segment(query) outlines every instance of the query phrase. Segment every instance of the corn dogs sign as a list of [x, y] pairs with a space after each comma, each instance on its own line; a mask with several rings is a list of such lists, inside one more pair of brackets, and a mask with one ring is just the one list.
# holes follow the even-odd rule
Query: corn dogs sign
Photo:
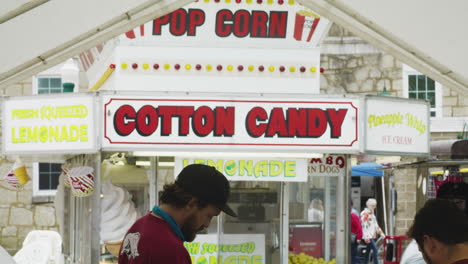
[[316, 47], [319, 41], [329, 25], [329, 21], [321, 17], [299, 4], [281, 3], [269, 3], [260, 1], [250, 2], [242, 0], [228, 4], [199, 1], [176, 10], [169, 14], [165, 15], [126, 33], [122, 38], [123, 42], [152, 43], [159, 46], [168, 44], [211, 47], [258, 47], [265, 48], [281, 45], [281, 48], [293, 48]]
[[328, 152], [332, 151], [353, 152], [358, 150], [358, 100], [351, 99], [289, 100], [268, 99], [260, 100], [232, 100], [196, 98], [188, 99], [108, 96], [104, 98], [104, 131], [103, 148], [129, 148], [178, 150], [216, 150], [231, 150], [264, 152], [287, 151]]

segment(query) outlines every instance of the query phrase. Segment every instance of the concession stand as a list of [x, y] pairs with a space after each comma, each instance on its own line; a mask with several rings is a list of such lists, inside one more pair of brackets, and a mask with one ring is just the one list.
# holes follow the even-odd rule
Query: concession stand
[[[227, 177], [231, 185], [230, 203], [237, 212], [237, 218], [221, 214], [193, 242], [185, 244], [193, 263], [349, 263], [349, 245], [350, 158], [352, 154], [367, 153], [377, 154], [428, 155], [429, 106], [427, 102], [376, 96], [320, 95], [320, 60], [319, 43], [330, 22], [294, 2], [253, 1], [199, 1], [137, 28], [117, 38], [80, 55], [80, 59], [90, 81], [90, 92], [65, 95], [43, 95], [32, 97], [10, 97], [4, 99], [4, 154], [46, 159], [51, 153], [63, 156], [64, 163], [56, 201], [67, 263], [117, 263], [116, 256], [126, 231], [132, 223], [158, 203], [158, 196], [164, 185], [172, 182], [183, 167], [193, 162], [214, 166]], [[42, 108], [56, 112], [48, 117], [42, 115]]]

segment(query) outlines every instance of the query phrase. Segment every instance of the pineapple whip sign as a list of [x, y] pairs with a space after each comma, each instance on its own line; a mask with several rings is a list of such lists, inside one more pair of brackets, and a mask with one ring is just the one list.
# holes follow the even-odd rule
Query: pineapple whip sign
[[415, 101], [391, 99], [379, 98], [371, 97], [367, 99], [366, 150], [369, 151], [374, 151], [394, 153], [417, 154], [429, 154], [429, 115], [430, 107], [428, 103]]
[[218, 242], [218, 235], [212, 234], [206, 235], [198, 235], [194, 241], [189, 243], [185, 241], [184, 245], [191, 256], [192, 263], [197, 264], [232, 264], [236, 263], [251, 264], [265, 264], [265, 238], [264, 234], [227, 234], [221, 236], [220, 242]]
[[[345, 98], [334, 99], [326, 98], [296, 100], [290, 99], [284, 100], [278, 99], [248, 100], [193, 98], [175, 99], [177, 98], [119, 97], [104, 97], [104, 131], [103, 148], [154, 149], [169, 151], [173, 150], [220, 151], [234, 150], [244, 152], [248, 151], [261, 152], [300, 152], [304, 153], [319, 152], [355, 152], [359, 151], [358, 136], [358, 100]], [[289, 167], [285, 163], [284, 168]]]
[[81, 96], [65, 97], [61, 96], [53, 97], [48, 95], [46, 96], [20, 98], [10, 98], [5, 101], [4, 106], [4, 118], [5, 122], [4, 139], [6, 153], [20, 152], [22, 153], [44, 151], [84, 151], [94, 149], [94, 127], [93, 118], [94, 114], [93, 110], [94, 98], [91, 96]]
[[203, 164], [215, 167], [219, 171], [225, 175], [229, 181], [272, 181], [295, 182], [307, 182], [307, 159], [250, 159], [228, 158], [217, 158], [211, 157], [191, 158], [175, 157], [175, 168], [174, 172], [176, 176], [183, 168], [190, 164]]

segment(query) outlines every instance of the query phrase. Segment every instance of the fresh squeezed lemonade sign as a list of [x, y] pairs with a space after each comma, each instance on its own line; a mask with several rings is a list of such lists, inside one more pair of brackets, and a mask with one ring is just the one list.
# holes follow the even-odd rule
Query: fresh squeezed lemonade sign
[[218, 241], [218, 235], [212, 234], [207, 235], [198, 235], [194, 241], [189, 243], [185, 241], [184, 245], [189, 253], [193, 264], [265, 264], [265, 238], [264, 234], [236, 234], [222, 235], [219, 244]]
[[80, 151], [93, 150], [95, 147], [93, 119], [94, 121], [94, 98], [91, 96], [76, 95], [72, 97], [59, 97], [43, 96], [36, 98], [10, 98], [4, 102], [4, 117], [5, 123], [4, 138], [4, 149], [6, 153], [22, 152], [59, 151]]
[[366, 150], [373, 151], [415, 154], [424, 154], [429, 153], [429, 111], [430, 107], [428, 103], [407, 100], [397, 101], [396, 99], [388, 100], [384, 98], [379, 98], [369, 97], [367, 101], [366, 140]]
[[175, 176], [185, 167], [190, 164], [203, 164], [215, 167], [219, 171], [223, 173], [229, 181], [271, 181], [294, 182], [307, 182], [307, 159], [251, 159], [227, 158], [212, 158], [214, 157], [193, 158], [175, 157]]

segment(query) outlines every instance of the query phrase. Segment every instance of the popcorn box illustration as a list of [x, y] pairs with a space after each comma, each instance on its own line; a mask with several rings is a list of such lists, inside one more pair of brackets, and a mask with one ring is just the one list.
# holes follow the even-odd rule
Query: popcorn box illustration
[[69, 176], [69, 169], [63, 166], [62, 165], [61, 171], [62, 169], [62, 172], [60, 176], [61, 178], [62, 176], [64, 186], [69, 187], [71, 187]]
[[305, 41], [310, 42], [320, 20], [319, 16], [311, 12], [305, 10], [301, 10], [296, 13], [295, 19], [294, 34], [294, 38], [298, 41]]
[[13, 172], [16, 177], [17, 177], [19, 184], [26, 184], [30, 179], [27, 173], [26, 168], [23, 162], [19, 159], [17, 159], [14, 164], [13, 167]]
[[18, 188], [22, 185], [19, 184], [19, 180], [18, 179], [14, 174], [12, 169], [4, 178], [4, 179], [10, 187], [17, 189]]
[[79, 197], [83, 197], [91, 195], [94, 191], [94, 177], [93, 173], [94, 169], [92, 167], [84, 166], [72, 168], [68, 171], [69, 179], [71, 185], [72, 195]]

